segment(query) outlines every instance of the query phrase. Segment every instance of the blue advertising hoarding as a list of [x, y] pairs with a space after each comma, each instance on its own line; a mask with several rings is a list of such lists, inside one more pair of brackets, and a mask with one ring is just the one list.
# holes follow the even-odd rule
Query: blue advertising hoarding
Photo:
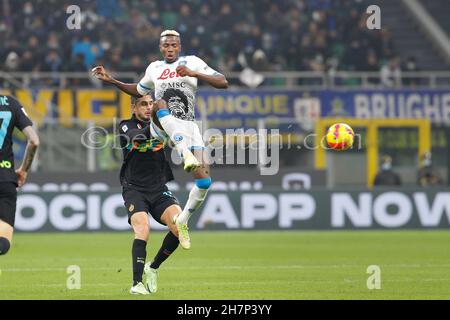
[[201, 120], [201, 112], [206, 112], [210, 127], [221, 128], [256, 128], [257, 118], [289, 118], [300, 121], [313, 121], [321, 117], [352, 117], [364, 119], [375, 118], [383, 119], [408, 118], [430, 118], [434, 124], [450, 124], [450, 89], [448, 90], [359, 90], [349, 91], [333, 90], [311, 91], [286, 91], [278, 90], [256, 91], [248, 90], [230, 91], [205, 90], [198, 93], [198, 102], [197, 117]]

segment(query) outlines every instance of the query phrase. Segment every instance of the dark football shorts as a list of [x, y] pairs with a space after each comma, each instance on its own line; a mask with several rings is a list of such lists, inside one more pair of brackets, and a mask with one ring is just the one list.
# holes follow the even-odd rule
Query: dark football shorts
[[14, 227], [17, 196], [16, 184], [12, 182], [0, 182], [0, 220], [5, 222]]
[[141, 212], [146, 212], [150, 214], [159, 224], [167, 225], [161, 221], [161, 217], [165, 210], [172, 205], [179, 205], [177, 198], [165, 187], [159, 191], [151, 192], [141, 191], [133, 189], [127, 188], [123, 188], [122, 194], [124, 201], [125, 206], [127, 210], [128, 216], [128, 223], [131, 224], [131, 217], [134, 213]]

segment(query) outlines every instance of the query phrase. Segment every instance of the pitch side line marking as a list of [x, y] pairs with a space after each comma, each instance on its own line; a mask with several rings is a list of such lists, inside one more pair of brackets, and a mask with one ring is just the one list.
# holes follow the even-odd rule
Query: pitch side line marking
[[[246, 281], [232, 282], [233, 285], [239, 284], [242, 285], [250, 285], [259, 284], [263, 285], [269, 282], [278, 283], [290, 283], [294, 282], [307, 283], [335, 283], [339, 281], [325, 280], [273, 280], [271, 281]], [[430, 278], [418, 279], [409, 279], [386, 279], [382, 282], [433, 282], [450, 281], [450, 279]], [[81, 286], [84, 287], [124, 287], [123, 283], [86, 283]], [[56, 284], [34, 284], [30, 286], [29, 284], [16, 284], [15, 287], [47, 287], [62, 288], [66, 285], [59, 283]], [[208, 282], [201, 282], [202, 285], [228, 285], [232, 284], [229, 281], [225, 282], [217, 282], [212, 281]], [[363, 280], [357, 280], [343, 279], [342, 282], [349, 283], [356, 283], [363, 282]], [[179, 287], [179, 284], [172, 284], [168, 283], [163, 287]], [[192, 281], [192, 283], [199, 283], [196, 281]]]
[[[365, 267], [365, 264], [359, 264], [357, 265], [278, 265], [270, 266], [266, 265], [242, 266], [202, 266], [196, 267], [170, 266], [163, 268], [166, 270], [191, 270], [220, 269], [224, 270], [241, 269], [318, 269], [322, 268], [326, 269], [333, 268], [358, 268]], [[450, 264], [426, 264], [422, 265], [416, 264], [400, 264], [388, 265], [380, 264], [380, 267], [387, 268], [449, 268]], [[2, 272], [37, 272], [66, 271], [66, 267], [54, 268], [2, 268]], [[85, 267], [81, 266], [81, 271], [95, 271], [99, 270], [108, 271], [114, 271], [116, 272], [120, 269], [124, 270], [124, 266], [112, 267]]]

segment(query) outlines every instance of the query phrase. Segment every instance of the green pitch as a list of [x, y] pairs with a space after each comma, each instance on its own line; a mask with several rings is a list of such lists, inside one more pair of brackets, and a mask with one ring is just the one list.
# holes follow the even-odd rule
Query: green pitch
[[[386, 231], [382, 232], [361, 231], [357, 232], [192, 232], [192, 250], [186, 251], [180, 248], [161, 266], [159, 276], [159, 292], [150, 296], [138, 297], [127, 294], [131, 284], [131, 233], [16, 234], [12, 250], [5, 256], [0, 256], [0, 299], [233, 299], [441, 299], [450, 299], [450, 231]], [[81, 290], [67, 290], [68, 273], [66, 268], [71, 265], [78, 265], [81, 271]], [[381, 289], [368, 290], [367, 285], [368, 265], [378, 265], [381, 271]], [[152, 258], [158, 249], [164, 233], [153, 233], [148, 248], [148, 259]]]

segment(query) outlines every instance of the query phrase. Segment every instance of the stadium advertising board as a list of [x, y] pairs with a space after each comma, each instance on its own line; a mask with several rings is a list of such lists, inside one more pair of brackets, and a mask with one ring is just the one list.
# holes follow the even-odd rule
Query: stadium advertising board
[[[431, 190], [417, 189], [408, 191], [388, 190], [364, 191], [338, 191], [314, 190], [305, 192], [271, 191], [249, 192], [211, 192], [202, 207], [191, 219], [190, 225], [193, 230], [330, 230], [353, 229], [391, 229], [414, 228], [450, 228], [450, 190]], [[127, 216], [121, 194], [112, 192], [23, 192], [19, 194], [16, 218], [16, 230], [34, 232], [41, 231], [115, 231], [128, 230]], [[181, 203], [185, 203], [188, 192], [175, 192]], [[151, 219], [151, 229], [156, 230], [165, 229]]]
[[[281, 188], [286, 191], [293, 191], [303, 189], [309, 189], [312, 187], [325, 186], [326, 182], [326, 172], [322, 170], [290, 168], [280, 168], [278, 174], [266, 176], [257, 174], [257, 168], [243, 168], [223, 167], [215, 167], [214, 170], [212, 190], [218, 191], [258, 191], [269, 188]], [[24, 191], [51, 191], [55, 192], [88, 191], [110, 191], [120, 188], [119, 177], [119, 172], [118, 171], [101, 171], [93, 173], [43, 173], [37, 172], [32, 174], [23, 188]], [[190, 191], [192, 187], [193, 181], [191, 175], [178, 168], [173, 168], [175, 180], [168, 183], [170, 191]]]
[[[197, 97], [197, 119], [202, 119], [201, 112], [207, 115], [209, 127], [218, 129], [235, 128], [257, 128], [257, 119], [262, 117], [271, 119], [282, 118], [290, 118], [307, 123], [313, 121], [319, 117], [326, 117], [341, 116], [345, 117], [393, 119], [398, 118], [428, 118], [437, 124], [450, 123], [450, 90], [431, 90], [427, 89], [401, 90], [380, 90], [332, 90], [310, 91], [278, 90], [242, 90], [234, 91], [200, 90]], [[0, 93], [12, 93], [23, 103], [33, 120], [39, 125], [47, 118], [54, 118], [63, 126], [72, 126], [71, 118], [82, 120], [92, 120], [99, 124], [112, 124], [112, 119], [129, 117], [131, 112], [129, 95], [110, 89], [86, 90], [51, 90], [47, 89], [33, 90], [0, 90]]]

